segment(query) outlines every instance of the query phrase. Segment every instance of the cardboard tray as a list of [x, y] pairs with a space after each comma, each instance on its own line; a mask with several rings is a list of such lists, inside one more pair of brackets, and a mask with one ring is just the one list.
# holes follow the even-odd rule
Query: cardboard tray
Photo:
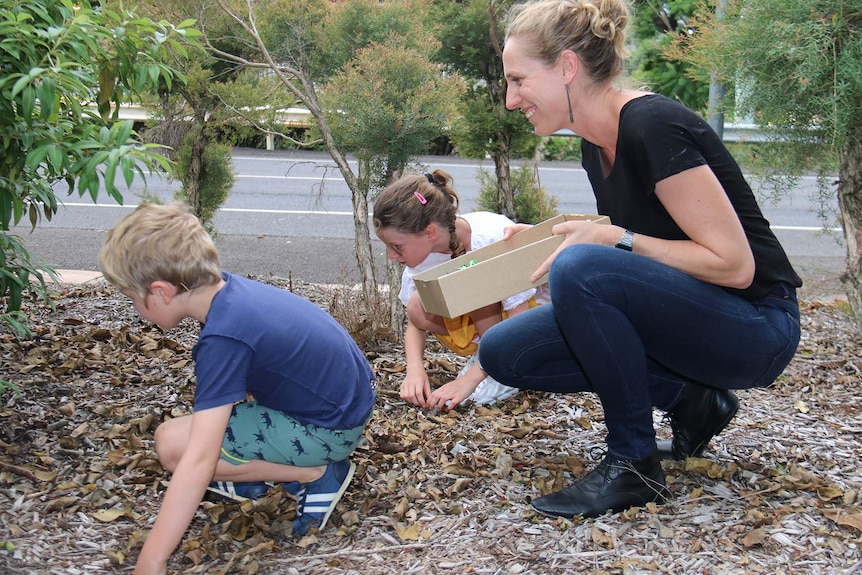
[[592, 215], [565, 214], [556, 216], [516, 234], [507, 241], [502, 240], [463, 255], [418, 274], [413, 279], [426, 311], [433, 314], [452, 318], [503, 300], [507, 297], [548, 282], [546, 274], [533, 283], [528, 278], [562, 243], [564, 236], [553, 236], [552, 227], [566, 221], [587, 220], [605, 224], [611, 223], [606, 216]]

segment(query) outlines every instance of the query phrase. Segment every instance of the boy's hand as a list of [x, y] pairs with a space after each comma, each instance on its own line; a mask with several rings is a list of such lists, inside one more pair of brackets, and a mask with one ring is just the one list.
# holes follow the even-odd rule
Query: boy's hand
[[150, 560], [145, 557], [143, 553], [139, 557], [134, 570], [133, 575], [166, 575], [167, 571], [167, 561]]

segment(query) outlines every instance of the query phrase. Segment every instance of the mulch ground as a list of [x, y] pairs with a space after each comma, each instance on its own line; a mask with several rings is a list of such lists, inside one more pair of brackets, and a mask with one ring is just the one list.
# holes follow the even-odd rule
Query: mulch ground
[[[381, 342], [365, 350], [381, 382], [378, 404], [362, 445], [356, 453], [357, 475], [326, 531], [298, 539], [288, 536], [295, 505], [277, 489], [256, 505], [205, 501], [169, 567], [176, 573], [344, 574], [475, 573], [538, 574], [560, 573], [785, 574], [862, 574], [862, 415], [860, 393], [862, 339], [840, 301], [803, 303], [803, 338], [796, 358], [771, 388], [740, 392], [741, 412], [703, 458], [665, 464], [672, 497], [667, 503], [586, 520], [551, 519], [533, 513], [529, 499], [562, 487], [601, 460], [604, 432], [601, 409], [594, 396], [522, 393], [494, 407], [465, 407], [448, 414], [427, 413], [399, 400], [397, 390], [404, 370], [403, 349]], [[0, 379], [14, 383], [20, 394], [7, 390], [0, 398], [0, 574], [128, 573], [169, 480], [153, 453], [153, 430], [163, 420], [190, 411], [192, 393], [190, 352], [197, 330], [191, 322], [167, 333], [137, 318], [127, 300], [110, 287], [67, 287], [58, 294], [56, 310], [29, 302], [34, 339], [20, 342], [0, 333]], [[428, 354], [428, 370], [441, 382], [454, 377], [463, 361], [439, 350]], [[290, 284], [291, 288], [326, 308], [348, 296], [325, 287]], [[669, 429], [658, 412], [654, 420], [660, 437], [669, 437]]]

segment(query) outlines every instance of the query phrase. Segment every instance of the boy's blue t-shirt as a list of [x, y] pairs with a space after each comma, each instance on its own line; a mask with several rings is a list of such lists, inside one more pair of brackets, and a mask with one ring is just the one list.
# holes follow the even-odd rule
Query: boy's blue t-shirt
[[330, 429], [350, 429], [365, 422], [375, 400], [370, 384], [374, 376], [364, 355], [347, 331], [333, 318], [315, 304], [288, 291], [228, 273], [223, 271], [225, 285], [215, 296], [192, 354], [195, 364], [196, 385], [194, 402], [196, 411], [246, 400], [248, 392], [262, 405], [285, 412], [301, 421]]

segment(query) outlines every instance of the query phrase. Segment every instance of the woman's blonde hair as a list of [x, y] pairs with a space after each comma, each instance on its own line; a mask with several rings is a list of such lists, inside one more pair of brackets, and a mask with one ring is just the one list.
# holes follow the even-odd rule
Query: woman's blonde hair
[[100, 268], [106, 280], [118, 288], [133, 291], [145, 300], [152, 282], [157, 280], [166, 281], [177, 287], [181, 292], [216, 283], [222, 279], [218, 253], [212, 240], [198, 219], [185, 204], [174, 202], [168, 205], [143, 204], [119, 221], [108, 233], [98, 258]]
[[453, 258], [465, 253], [466, 248], [456, 235], [455, 223], [458, 213], [459, 197], [452, 186], [453, 178], [446, 172], [437, 168], [432, 173], [407, 175], [403, 176], [380, 192], [375, 200], [373, 214], [373, 223], [376, 231], [391, 227], [401, 233], [412, 234], [420, 234], [433, 222], [449, 230], [449, 247]]
[[625, 45], [625, 30], [629, 21], [629, 10], [626, 0], [541, 0], [514, 6], [507, 15], [506, 39], [517, 37], [527, 40], [525, 46], [536, 57], [548, 64], [555, 64], [564, 50], [570, 50], [578, 56], [591, 78], [597, 82], [611, 81], [622, 73], [628, 52]]

